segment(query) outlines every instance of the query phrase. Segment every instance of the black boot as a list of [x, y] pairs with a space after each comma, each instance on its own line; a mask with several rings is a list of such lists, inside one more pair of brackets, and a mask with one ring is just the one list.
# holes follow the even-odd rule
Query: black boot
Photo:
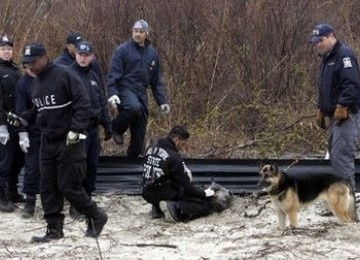
[[15, 186], [9, 186], [8, 189], [8, 196], [9, 200], [13, 202], [14, 203], [23, 203], [25, 202], [25, 198], [20, 194], [19, 195], [18, 188]]
[[36, 243], [44, 243], [59, 239], [64, 237], [63, 230], [63, 220], [57, 220], [59, 221], [52, 222], [47, 224], [47, 228], [46, 232], [44, 236], [34, 236], [31, 238], [31, 242]]
[[13, 212], [14, 210], [14, 205], [9, 200], [6, 192], [4, 187], [0, 187], [0, 211], [3, 212]]
[[69, 210], [69, 214], [74, 220], [83, 221], [85, 220], [85, 215], [84, 215], [77, 211], [74, 207], [70, 205]]
[[87, 229], [85, 233], [85, 236], [92, 237], [98, 237], [100, 234], [105, 224], [107, 223], [108, 217], [104, 210], [100, 208], [97, 208], [94, 213], [90, 214], [87, 217]]
[[24, 218], [29, 218], [33, 216], [34, 215], [36, 200], [36, 196], [32, 195], [27, 195], [26, 202], [24, 207], [21, 211], [23, 219]]
[[164, 217], [164, 213], [161, 210], [159, 206], [159, 205], [152, 204], [151, 215], [152, 218], [157, 219], [155, 218], [160, 218]]

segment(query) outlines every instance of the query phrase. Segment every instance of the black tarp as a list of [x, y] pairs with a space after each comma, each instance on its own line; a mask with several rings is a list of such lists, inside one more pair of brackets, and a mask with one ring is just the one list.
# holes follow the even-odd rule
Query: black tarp
[[[235, 194], [250, 193], [258, 191], [257, 185], [258, 179], [258, 165], [260, 161], [255, 159], [185, 159], [186, 164], [193, 174], [194, 182], [204, 187], [210, 184], [213, 180], [229, 189]], [[114, 192], [122, 194], [140, 194], [140, 186], [143, 164], [143, 159], [130, 159], [122, 157], [101, 157], [99, 163], [97, 183], [97, 192]], [[309, 172], [331, 172], [330, 164], [328, 160], [309, 159], [300, 160], [293, 166], [286, 171], [290, 172], [300, 172], [304, 173]], [[272, 160], [279, 165], [280, 169], [285, 170], [288, 166], [293, 164], [295, 160], [290, 159], [286, 160]], [[356, 186], [358, 192], [360, 189], [360, 160], [356, 160]]]

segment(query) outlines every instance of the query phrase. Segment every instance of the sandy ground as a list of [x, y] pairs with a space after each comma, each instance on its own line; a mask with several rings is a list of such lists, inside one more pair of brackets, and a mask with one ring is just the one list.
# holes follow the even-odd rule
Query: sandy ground
[[45, 223], [41, 216], [41, 210], [39, 206], [34, 218], [22, 220], [19, 207], [15, 213], [0, 213], [0, 259], [188, 259], [318, 259], [360, 259], [360, 224], [342, 224], [334, 217], [321, 217], [316, 215], [314, 207], [310, 207], [301, 211], [299, 215], [299, 228], [295, 230], [288, 230], [284, 232], [277, 230], [277, 219], [268, 197], [264, 196], [257, 200], [249, 197], [234, 197], [232, 206], [220, 214], [216, 213], [210, 216], [187, 223], [170, 224], [158, 219], [150, 219], [150, 206], [139, 196], [129, 196], [113, 194], [95, 196], [96, 201], [105, 208], [109, 216], [109, 221], [98, 240], [84, 237], [85, 222], [73, 221], [67, 214], [68, 210], [65, 208], [66, 215], [64, 228], [65, 238], [45, 244], [33, 244], [29, 242], [33, 235], [42, 235], [45, 230]]

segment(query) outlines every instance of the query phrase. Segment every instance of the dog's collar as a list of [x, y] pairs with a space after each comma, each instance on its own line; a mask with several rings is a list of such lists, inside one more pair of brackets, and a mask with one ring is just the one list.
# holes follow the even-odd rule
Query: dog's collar
[[281, 176], [280, 181], [276, 189], [271, 190], [269, 193], [271, 195], [277, 195], [281, 201], [282, 198], [283, 199], [284, 196], [286, 191], [286, 188], [284, 184], [286, 181], [287, 176], [283, 173], [281, 171]]

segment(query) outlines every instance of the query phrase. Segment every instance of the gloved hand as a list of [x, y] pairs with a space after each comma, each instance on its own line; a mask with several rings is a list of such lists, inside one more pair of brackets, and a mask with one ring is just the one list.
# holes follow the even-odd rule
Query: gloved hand
[[10, 140], [10, 136], [7, 128], [7, 125], [0, 125], [0, 142], [2, 145], [6, 145], [9, 140]]
[[69, 131], [67, 135], [66, 141], [66, 145], [73, 144], [75, 144], [81, 141], [81, 140], [86, 139], [86, 135], [72, 131]]
[[113, 134], [113, 132], [111, 128], [111, 126], [107, 126], [104, 130], [104, 141], [107, 141], [111, 139]]
[[10, 112], [8, 113], [7, 114], [7, 121], [9, 124], [10, 125], [17, 127], [24, 126], [24, 127], [28, 126], [28, 122], [24, 119], [16, 114], [11, 112]]
[[117, 108], [117, 104], [118, 106], [121, 102], [120, 98], [116, 95], [111, 96], [108, 100], [108, 102], [113, 108]]
[[30, 142], [28, 132], [19, 132], [19, 145], [21, 149], [24, 153], [27, 153], [28, 151], [29, 146], [30, 148]]
[[214, 196], [215, 193], [214, 190], [213, 190], [209, 188], [208, 187], [205, 191], [204, 189], [205, 195], [206, 197], [210, 197]]
[[318, 127], [323, 128], [321, 129], [325, 129], [326, 127], [325, 121], [325, 117], [323, 113], [323, 111], [322, 113], [319, 109], [317, 112], [317, 123]]
[[186, 173], [190, 180], [191, 183], [193, 179], [192, 173], [189, 168], [188, 169], [184, 162], [183, 161], [183, 165], [185, 173]]
[[333, 117], [335, 120], [340, 121], [347, 119], [349, 115], [348, 114], [348, 107], [340, 105], [341, 104], [337, 104], [336, 107]]
[[168, 114], [170, 112], [170, 108], [169, 104], [162, 104], [160, 107], [161, 111], [165, 114]]

